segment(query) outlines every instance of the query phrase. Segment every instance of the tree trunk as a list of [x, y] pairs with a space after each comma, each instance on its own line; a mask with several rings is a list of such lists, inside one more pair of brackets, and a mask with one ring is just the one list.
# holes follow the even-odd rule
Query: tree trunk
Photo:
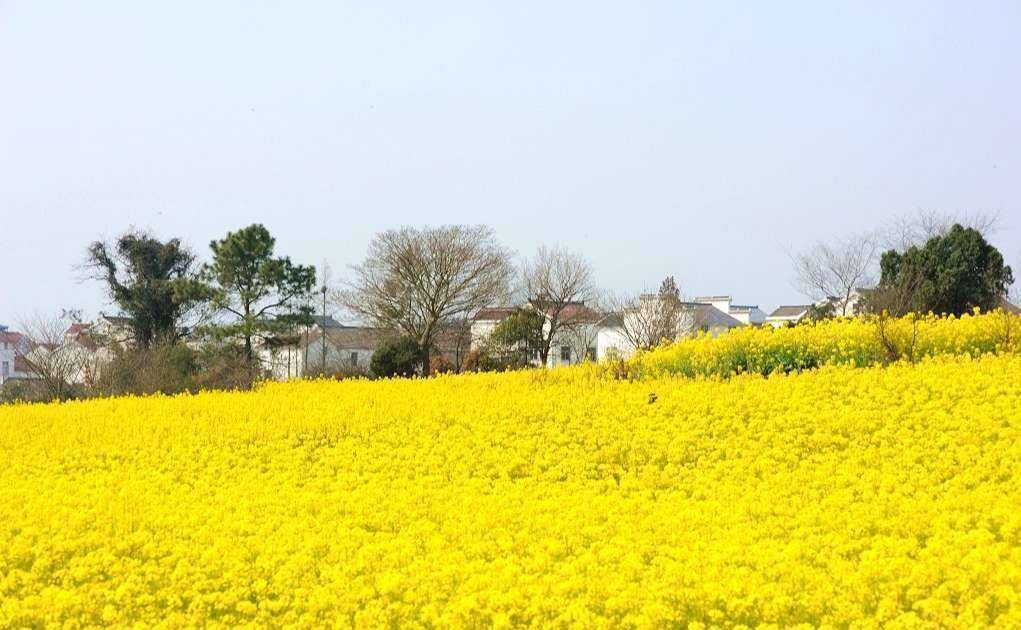
[[430, 352], [428, 344], [424, 344], [422, 350], [422, 372], [423, 376], [429, 376], [430, 372]]
[[552, 326], [548, 335], [543, 335], [540, 340], [539, 351], [541, 367], [548, 367], [548, 358], [556, 334]]
[[431, 324], [423, 331], [419, 339], [422, 369], [422, 376], [426, 377], [429, 376], [431, 370], [430, 351], [433, 332]]
[[250, 368], [253, 358], [253, 351], [251, 339], [252, 326], [251, 325], [251, 306], [249, 303], [245, 303], [244, 308], [244, 325], [245, 347], [245, 357]]

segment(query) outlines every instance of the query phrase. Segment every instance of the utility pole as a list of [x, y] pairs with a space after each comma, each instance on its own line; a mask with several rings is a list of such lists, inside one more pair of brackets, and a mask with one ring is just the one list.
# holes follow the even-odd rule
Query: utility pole
[[[310, 375], [308, 359], [310, 339], [311, 321], [310, 317], [305, 320], [305, 334], [304, 341], [302, 344], [302, 361], [301, 368], [303, 377], [304, 376]], [[305, 296], [306, 304], [309, 314], [313, 311], [311, 294]]]
[[323, 304], [322, 309], [322, 319], [321, 323], [322, 335], [322, 349], [321, 372], [325, 374], [327, 348], [326, 337], [327, 324], [326, 319], [326, 298], [328, 289], [325, 282], [321, 288]]

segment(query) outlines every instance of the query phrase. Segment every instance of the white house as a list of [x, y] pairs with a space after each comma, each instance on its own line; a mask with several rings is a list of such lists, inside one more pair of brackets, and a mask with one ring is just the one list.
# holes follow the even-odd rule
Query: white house
[[[627, 318], [641, 318], [641, 314], [635, 312], [613, 313], [600, 312], [580, 302], [568, 304], [560, 314], [563, 325], [551, 344], [547, 367], [576, 364], [586, 359], [602, 361], [612, 356], [627, 357], [634, 353], [634, 346], [625, 331], [628, 323], [635, 330], [634, 322], [627, 322]], [[714, 336], [748, 323], [740, 318], [757, 323], [765, 320], [765, 316], [757, 307], [731, 306], [728, 296], [720, 303], [727, 311], [708, 301], [681, 302], [681, 337], [700, 332], [707, 332]], [[482, 309], [471, 324], [472, 347], [478, 347], [490, 335], [497, 325], [514, 311], [514, 306]], [[653, 301], [660, 297], [650, 294], [646, 299]]]
[[[603, 313], [589, 307], [583, 302], [570, 302], [563, 307], [559, 314], [560, 328], [552, 340], [547, 360], [547, 367], [577, 364], [586, 359], [599, 360], [604, 356], [605, 348], [601, 351], [600, 343], [612, 343], [605, 337], [611, 314]], [[515, 311], [516, 307], [505, 306], [481, 309], [472, 320], [470, 331], [472, 348], [480, 347], [500, 323]], [[544, 327], [544, 333], [549, 334], [551, 322], [548, 314]], [[539, 365], [539, 357], [535, 356], [532, 360], [534, 364]], [[525, 308], [535, 308], [531, 304]]]
[[471, 348], [477, 348], [490, 336], [497, 326], [501, 322], [512, 314], [516, 309], [511, 306], [506, 306], [502, 307], [493, 307], [481, 309], [472, 319], [470, 323]]
[[852, 290], [846, 298], [843, 296], [830, 296], [817, 302], [816, 305], [822, 307], [827, 305], [831, 305], [833, 310], [833, 314], [837, 316], [850, 316], [856, 314], [859, 303], [868, 290], [864, 288], [857, 288]]
[[309, 333], [289, 338], [281, 337], [260, 347], [260, 357], [275, 380], [284, 380], [322, 371], [331, 372], [349, 371], [355, 373], [367, 372], [373, 355], [380, 342], [393, 333], [381, 328], [346, 326], [329, 322], [326, 327], [315, 326]]
[[749, 324], [740, 318], [711, 304], [696, 301], [682, 303], [684, 318], [680, 333], [682, 337], [698, 333], [707, 333], [715, 337], [737, 327]]
[[23, 358], [24, 353], [28, 351], [28, 340], [23, 334], [9, 330], [8, 326], [0, 325], [0, 387], [8, 380], [15, 379], [29, 378], [30, 374]]
[[807, 314], [812, 305], [781, 305], [774, 310], [766, 319], [766, 323], [775, 328], [799, 323]]
[[633, 353], [633, 345], [625, 335], [622, 319], [623, 315], [619, 313], [614, 313], [603, 321], [597, 332], [596, 347], [597, 359], [601, 361], [613, 357], [626, 357]]
[[134, 335], [131, 325], [131, 318], [124, 316], [115, 316], [100, 312], [99, 316], [93, 323], [85, 325], [89, 328], [89, 334], [102, 345], [108, 346], [112, 344], [128, 345], [134, 342]]
[[718, 310], [724, 313], [746, 325], [760, 325], [765, 322], [767, 315], [756, 305], [733, 305], [731, 296], [727, 295], [722, 296], [708, 296], [695, 298], [692, 302], [702, 304], [710, 304]]
[[[603, 321], [598, 334], [597, 353], [599, 361], [611, 356], [626, 357], [632, 355], [636, 347], [625, 331], [630, 331], [640, 337], [646, 337], [643, 329], [660, 316], [660, 296], [654, 294], [642, 295], [638, 305], [622, 313], [617, 313]], [[711, 303], [681, 301], [680, 306], [679, 321], [677, 325], [677, 339], [700, 333], [707, 333], [715, 337], [729, 330], [746, 324], [735, 317], [719, 309]]]

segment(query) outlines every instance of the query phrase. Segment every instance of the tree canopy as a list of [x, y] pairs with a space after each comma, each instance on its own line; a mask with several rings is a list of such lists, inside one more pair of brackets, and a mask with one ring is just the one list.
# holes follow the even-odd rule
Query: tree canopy
[[500, 359], [501, 363], [519, 368], [528, 365], [533, 356], [537, 358], [543, 339], [543, 329], [545, 322], [543, 315], [533, 308], [520, 306], [498, 324], [489, 336], [490, 351]]
[[414, 376], [421, 365], [422, 352], [417, 342], [414, 338], [405, 335], [398, 337], [386, 339], [380, 343], [374, 352], [370, 364], [370, 370], [373, 375], [381, 378], [397, 376], [408, 377]]
[[568, 315], [576, 307], [595, 300], [598, 296], [592, 264], [582, 256], [561, 247], [553, 248], [540, 246], [532, 257], [525, 261], [522, 271], [522, 281], [528, 302], [543, 314], [546, 322], [543, 329], [538, 350], [541, 365], [547, 365], [552, 344], [562, 333], [571, 331], [565, 329], [584, 327], [588, 322], [571, 319]]
[[315, 267], [295, 264], [288, 257], [275, 256], [275, 240], [262, 224], [254, 224], [235, 232], [229, 232], [224, 239], [211, 241], [213, 261], [203, 267], [203, 277], [211, 284], [213, 305], [219, 311], [229, 315], [228, 322], [212, 327], [220, 336], [231, 337], [243, 341], [246, 358], [250, 363], [253, 359], [253, 340], [263, 336], [284, 331], [296, 325], [309, 323], [311, 319], [311, 308], [300, 300], [310, 294], [316, 279]]
[[491, 228], [483, 226], [453, 225], [418, 229], [405, 227], [376, 234], [370, 244], [368, 254], [363, 263], [352, 267], [353, 277], [342, 299], [351, 312], [382, 327], [398, 330], [416, 340], [420, 352], [423, 374], [430, 374], [430, 353], [439, 330], [451, 322], [469, 318], [480, 309], [498, 302], [507, 295], [513, 268], [510, 261], [510, 252], [497, 241]]
[[147, 233], [135, 231], [122, 234], [112, 247], [103, 241], [93, 242], [88, 249], [86, 267], [94, 272], [97, 278], [105, 282], [111, 299], [129, 319], [134, 341], [145, 350], [158, 341], [175, 342], [181, 334], [181, 320], [190, 310], [208, 297], [208, 292], [194, 274], [195, 255], [176, 238], [164, 242]]
[[[1005, 265], [1001, 253], [986, 241], [978, 230], [955, 224], [945, 234], [931, 238], [921, 246], [912, 246], [901, 252], [890, 250], [884, 253], [881, 259], [881, 279], [877, 290], [871, 301], [871, 308], [898, 311], [932, 312], [960, 315], [978, 307], [986, 311], [1000, 306], [1013, 279], [1011, 267]], [[883, 296], [896, 295], [898, 308], [889, 308], [886, 303], [894, 303]]]

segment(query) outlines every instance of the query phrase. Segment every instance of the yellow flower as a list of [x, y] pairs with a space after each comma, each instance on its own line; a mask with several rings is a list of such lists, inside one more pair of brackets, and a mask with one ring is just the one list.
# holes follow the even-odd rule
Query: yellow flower
[[917, 361], [855, 369], [882, 361], [873, 321], [850, 319], [775, 331], [751, 329], [664, 346], [634, 359], [646, 380], [617, 380], [602, 366], [415, 380], [269, 383], [252, 392], [108, 399], [59, 404], [0, 407], [0, 627], [45, 626], [512, 626], [657, 627], [762, 626], [1021, 627], [1021, 490], [1021, 360], [1017, 316], [993, 314], [895, 321], [893, 333], [917, 337]]

